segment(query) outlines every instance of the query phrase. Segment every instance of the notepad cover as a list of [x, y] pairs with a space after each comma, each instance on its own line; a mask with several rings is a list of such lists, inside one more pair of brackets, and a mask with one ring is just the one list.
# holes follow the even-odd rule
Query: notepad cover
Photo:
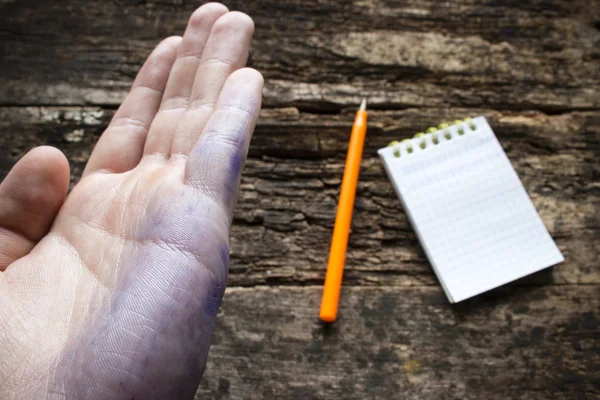
[[378, 151], [383, 163], [425, 252], [450, 301], [458, 302], [561, 262], [564, 258], [549, 234], [506, 155], [484, 117], [472, 119], [473, 130], [466, 124], [458, 124], [393, 147], [386, 147]]

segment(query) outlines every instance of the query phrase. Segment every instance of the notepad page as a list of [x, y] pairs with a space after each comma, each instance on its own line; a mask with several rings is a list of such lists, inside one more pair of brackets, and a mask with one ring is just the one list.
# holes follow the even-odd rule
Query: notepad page
[[[425, 149], [420, 148], [422, 137], [409, 142], [412, 152], [408, 154], [408, 145], [403, 143], [395, 148], [401, 152], [397, 158], [393, 147], [379, 149], [380, 156], [421, 243], [450, 301], [458, 302], [565, 260], [548, 232], [506, 155], [484, 117], [473, 118], [474, 131], [466, 124], [456, 125], [437, 133], [438, 144], [433, 143], [432, 134], [425, 135]], [[446, 139], [443, 134], [448, 131], [451, 139]], [[462, 127], [462, 135], [457, 131]]]

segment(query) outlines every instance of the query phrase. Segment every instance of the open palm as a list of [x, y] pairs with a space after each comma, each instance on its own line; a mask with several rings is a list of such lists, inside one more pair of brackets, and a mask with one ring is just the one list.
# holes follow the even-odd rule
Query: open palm
[[241, 172], [261, 102], [262, 78], [258, 72], [244, 67], [253, 30], [252, 20], [244, 14], [229, 11], [221, 4], [205, 4], [193, 14], [183, 37], [169, 37], [154, 50], [140, 71], [127, 98], [100, 139], [79, 182], [65, 200], [69, 176], [68, 162], [58, 150], [44, 146], [33, 150], [17, 163], [0, 187], [0, 398], [176, 398], [193, 397], [205, 366], [213, 323], [226, 284], [228, 263], [228, 235]]

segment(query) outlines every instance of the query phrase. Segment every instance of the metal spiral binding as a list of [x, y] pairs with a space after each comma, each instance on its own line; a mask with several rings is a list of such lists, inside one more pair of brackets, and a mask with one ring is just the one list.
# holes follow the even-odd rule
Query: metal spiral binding
[[[451, 140], [452, 136], [450, 130], [449, 131], [450, 126], [459, 125], [457, 132], [459, 136], [465, 135], [465, 124], [471, 131], [475, 131], [478, 128], [471, 118], [468, 117], [462, 120], [455, 120], [450, 124], [446, 123], [442, 123], [436, 127], [429, 127], [426, 131], [426, 133], [420, 132], [414, 135], [413, 138], [422, 138], [418, 145], [421, 149], [425, 149], [427, 147], [426, 134], [431, 134], [432, 142], [435, 145], [439, 144], [439, 137], [440, 131], [446, 140]], [[388, 144], [389, 147], [393, 147], [393, 153], [396, 158], [400, 157], [400, 146], [405, 143], [406, 152], [410, 154], [414, 151], [411, 139], [406, 138], [400, 141], [393, 141]]]

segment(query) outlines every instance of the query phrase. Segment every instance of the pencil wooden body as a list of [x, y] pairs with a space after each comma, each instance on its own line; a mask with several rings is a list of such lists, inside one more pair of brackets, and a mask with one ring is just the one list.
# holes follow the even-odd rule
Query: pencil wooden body
[[366, 132], [367, 120], [367, 112], [362, 110], [357, 112], [351, 135], [344, 172], [340, 193], [328, 264], [321, 305], [320, 319], [326, 322], [332, 322], [336, 320], [347, 247], [351, 224], [355, 196]]

